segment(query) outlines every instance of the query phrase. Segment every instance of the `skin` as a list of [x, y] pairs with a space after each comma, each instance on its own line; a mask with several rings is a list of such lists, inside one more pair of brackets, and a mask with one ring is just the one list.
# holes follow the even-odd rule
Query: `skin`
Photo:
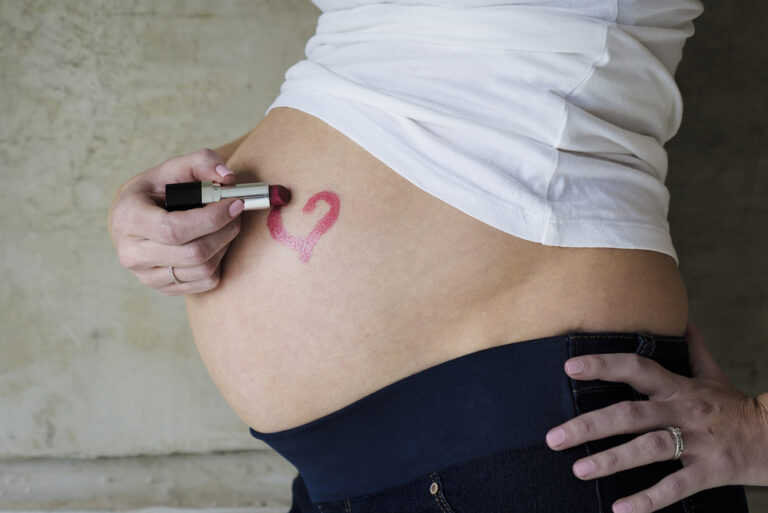
[[[223, 396], [243, 420], [262, 433], [289, 428], [331, 412], [398, 379], [451, 358], [492, 346], [572, 331], [641, 330], [678, 336], [686, 332], [687, 302], [679, 271], [669, 257], [651, 251], [546, 247], [502, 233], [458, 211], [418, 189], [322, 122], [292, 109], [276, 109], [250, 133], [216, 151], [205, 150], [167, 160], [121, 186], [110, 210], [109, 227], [121, 262], [149, 286], [167, 294], [186, 294], [190, 322], [202, 359]], [[617, 405], [563, 423], [566, 439], [556, 450], [621, 432], [648, 432], [636, 441], [657, 446], [656, 458], [668, 459], [673, 455], [672, 437], [658, 428], [680, 426], [687, 445], [681, 459], [689, 473], [667, 478], [654, 488], [628, 498], [636, 511], [654, 511], [695, 491], [725, 483], [764, 484], [766, 455], [754, 448], [766, 447], [766, 393], [755, 399], [744, 395], [727, 382], [700, 338], [688, 329], [693, 378], [674, 375], [634, 355], [593, 355], [581, 357], [586, 369], [573, 379], [623, 380], [653, 399], [640, 407]], [[213, 179], [225, 183], [260, 181], [285, 184], [295, 193], [291, 203], [277, 211], [238, 213], [235, 201], [216, 203], [194, 211], [168, 213], [158, 206], [165, 182]], [[648, 463], [647, 451], [628, 450], [616, 455], [593, 455], [597, 469], [586, 480]], [[322, 190], [337, 196], [338, 217], [314, 238], [306, 237], [330, 211], [333, 201], [318, 201], [314, 212], [301, 209]], [[167, 265], [174, 265], [181, 284], [170, 283]], [[222, 161], [238, 175], [225, 173]]]
[[276, 243], [269, 229], [269, 211], [244, 212], [242, 230], [222, 262], [221, 284], [213, 290], [186, 297], [190, 324], [202, 358], [223, 396], [247, 424], [264, 433], [293, 427], [336, 410], [392, 382], [446, 360], [487, 347], [577, 330], [636, 329], [683, 335], [687, 312], [685, 294], [673, 259], [651, 251], [549, 247], [516, 238], [480, 222], [412, 185], [351, 141], [317, 119], [293, 109], [273, 109], [230, 158], [226, 164], [238, 173], [238, 181], [263, 181], [283, 184], [292, 190], [293, 200], [280, 211], [286, 233], [303, 239], [331, 208], [321, 201], [310, 215], [301, 209], [319, 191], [332, 191], [340, 200], [337, 222], [316, 241], [309, 262], [301, 262], [295, 249]]

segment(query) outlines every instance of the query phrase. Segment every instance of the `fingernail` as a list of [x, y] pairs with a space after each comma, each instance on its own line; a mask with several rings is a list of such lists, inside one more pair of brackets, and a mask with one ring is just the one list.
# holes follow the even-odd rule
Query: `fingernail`
[[594, 462], [590, 459], [585, 461], [580, 462], [574, 465], [574, 472], [579, 476], [584, 476], [589, 474], [593, 472], [596, 467]]
[[215, 169], [218, 174], [222, 177], [228, 176], [229, 175], [234, 174], [234, 172], [230, 170], [224, 165], [222, 164], [218, 164]]
[[615, 513], [629, 513], [631, 512], [633, 508], [631, 504], [627, 502], [620, 502], [615, 505], [614, 504], [613, 511]]
[[231, 217], [235, 217], [236, 216], [244, 210], [244, 203], [243, 201], [238, 199], [231, 204], [228, 210]]
[[564, 430], [560, 428], [547, 434], [546, 439], [550, 446], [556, 446], [562, 443], [566, 439], [566, 434]]
[[570, 374], [575, 374], [580, 372], [584, 370], [584, 365], [583, 361], [579, 360], [570, 361], [566, 362], [565, 367], [566, 371]]

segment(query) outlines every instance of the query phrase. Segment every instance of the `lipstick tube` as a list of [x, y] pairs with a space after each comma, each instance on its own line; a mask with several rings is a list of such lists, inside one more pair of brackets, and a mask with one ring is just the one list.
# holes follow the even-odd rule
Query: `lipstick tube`
[[230, 198], [239, 198], [243, 200], [246, 210], [266, 209], [271, 207], [284, 205], [291, 200], [291, 191], [282, 185], [269, 185], [264, 182], [247, 183], [230, 186], [225, 186], [209, 181], [166, 184], [165, 189], [165, 207], [167, 211], [185, 210], [202, 207], [207, 204]]

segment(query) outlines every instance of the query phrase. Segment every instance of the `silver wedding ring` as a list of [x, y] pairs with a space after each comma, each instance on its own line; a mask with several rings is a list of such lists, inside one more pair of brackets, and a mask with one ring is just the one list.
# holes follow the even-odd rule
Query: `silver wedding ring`
[[173, 267], [172, 265], [168, 267], [168, 268], [170, 276], [171, 279], [174, 284], [177, 284], [184, 283], [179, 280], [176, 277], [174, 273]]
[[678, 460], [684, 449], [684, 444], [682, 434], [680, 429], [676, 427], [668, 427], [664, 429], [666, 429], [672, 436], [675, 443], [675, 453], [673, 459]]

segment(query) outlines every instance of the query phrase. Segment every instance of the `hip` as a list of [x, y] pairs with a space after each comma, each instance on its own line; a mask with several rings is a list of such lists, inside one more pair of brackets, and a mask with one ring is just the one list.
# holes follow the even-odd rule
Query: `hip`
[[[399, 381], [339, 411], [294, 429], [266, 434], [250, 430], [254, 437], [262, 439], [295, 465], [299, 471], [293, 485], [293, 513], [410, 512], [454, 513], [484, 511], [499, 513], [519, 511], [544, 512], [548, 511], [609, 513], [615, 500], [648, 488], [667, 475], [682, 468], [679, 460], [662, 461], [593, 480], [580, 480], [571, 473], [575, 460], [628, 441], [635, 435], [620, 435], [583, 444], [563, 451], [552, 451], [545, 445], [544, 436], [550, 428], [574, 416], [624, 400], [648, 400], [627, 384], [572, 380], [562, 371], [564, 361], [574, 355], [608, 352], [633, 352], [654, 360], [672, 372], [690, 376], [687, 345], [682, 337], [637, 333], [573, 333], [496, 347], [445, 362]], [[747, 511], [743, 487], [729, 486], [703, 491], [662, 510], [671, 513]]]

